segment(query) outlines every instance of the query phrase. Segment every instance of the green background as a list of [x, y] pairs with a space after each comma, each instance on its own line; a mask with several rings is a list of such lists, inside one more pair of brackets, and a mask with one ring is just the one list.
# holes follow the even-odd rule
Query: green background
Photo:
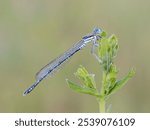
[[0, 0], [0, 112], [98, 112], [98, 104], [94, 97], [87, 95], [76, 93], [69, 88], [65, 80], [67, 78], [73, 81], [77, 81], [73, 74], [77, 69], [81, 65], [85, 66], [89, 72], [97, 74], [96, 75], [97, 86], [101, 87], [101, 70], [98, 63], [90, 53], [90, 49], [91, 45], [89, 45], [81, 51], [74, 55], [64, 67], [57, 73], [43, 81], [39, 85], [37, 89], [25, 97], [22, 96], [23, 91], [35, 81], [35, 75], [37, 71], [46, 64], [61, 54], [88, 33], [92, 31], [95, 26], [100, 27], [110, 34], [108, 35], [115, 34], [118, 38], [120, 48], [115, 62], [119, 69], [119, 78], [125, 75], [131, 67], [136, 67], [136, 75], [125, 87], [109, 99], [108, 104], [112, 104], [112, 112], [150, 112], [150, 87], [149, 83], [150, 79], [150, 57], [149, 59], [150, 51], [150, 2], [147, 0], [71, 0]]

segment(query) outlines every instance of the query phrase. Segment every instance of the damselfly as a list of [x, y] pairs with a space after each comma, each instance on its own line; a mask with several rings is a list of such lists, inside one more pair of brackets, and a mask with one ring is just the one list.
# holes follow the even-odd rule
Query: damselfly
[[43, 67], [36, 75], [36, 80], [32, 86], [25, 90], [25, 92], [23, 94], [24, 96], [30, 93], [44, 78], [51, 74], [56, 70], [68, 59], [73, 55], [84, 47], [90, 42], [94, 43], [93, 44], [92, 50], [92, 54], [95, 54], [93, 55], [97, 57], [95, 58], [98, 58], [96, 54], [94, 52], [94, 47], [98, 45], [97, 40], [99, 40], [101, 38], [100, 35], [102, 32], [103, 31], [99, 28], [95, 28], [92, 33], [85, 36], [71, 48], [68, 50], [63, 54], [58, 57], [50, 62], [50, 63]]

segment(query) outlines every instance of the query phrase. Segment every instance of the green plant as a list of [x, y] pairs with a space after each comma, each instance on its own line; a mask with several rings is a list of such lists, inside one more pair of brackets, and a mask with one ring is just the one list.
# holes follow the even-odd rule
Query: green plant
[[102, 84], [100, 90], [100, 92], [97, 88], [96, 83], [94, 78], [94, 74], [89, 74], [85, 67], [81, 66], [78, 68], [76, 73], [75, 74], [76, 78], [77, 77], [82, 81], [82, 85], [78, 85], [69, 80], [67, 80], [69, 87], [77, 92], [91, 95], [96, 97], [99, 104], [99, 112], [106, 112], [106, 102], [108, 98], [122, 88], [128, 81], [130, 79], [134, 76], [135, 72], [135, 70], [133, 67], [128, 73], [128, 74], [121, 79], [118, 80], [117, 78], [118, 70], [115, 64], [114, 63], [114, 58], [116, 57], [118, 49], [118, 41], [115, 35], [113, 35], [107, 38], [107, 36], [105, 32], [104, 31], [101, 35], [101, 38], [98, 42], [99, 45], [98, 50], [98, 56], [99, 60], [97, 59], [99, 62], [100, 66], [102, 70]]

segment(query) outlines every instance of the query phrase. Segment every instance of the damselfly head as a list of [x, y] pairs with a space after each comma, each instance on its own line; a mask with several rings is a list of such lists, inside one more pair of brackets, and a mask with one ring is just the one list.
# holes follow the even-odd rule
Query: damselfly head
[[96, 36], [97, 35], [103, 32], [102, 29], [101, 29], [97, 27], [95, 28], [94, 28], [93, 32]]

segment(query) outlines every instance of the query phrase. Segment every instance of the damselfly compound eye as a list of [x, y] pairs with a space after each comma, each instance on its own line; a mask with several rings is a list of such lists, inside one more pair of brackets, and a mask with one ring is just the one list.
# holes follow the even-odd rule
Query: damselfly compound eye
[[101, 29], [97, 27], [95, 28], [94, 28], [93, 32], [95, 35], [99, 34], [103, 32], [102, 29]]

